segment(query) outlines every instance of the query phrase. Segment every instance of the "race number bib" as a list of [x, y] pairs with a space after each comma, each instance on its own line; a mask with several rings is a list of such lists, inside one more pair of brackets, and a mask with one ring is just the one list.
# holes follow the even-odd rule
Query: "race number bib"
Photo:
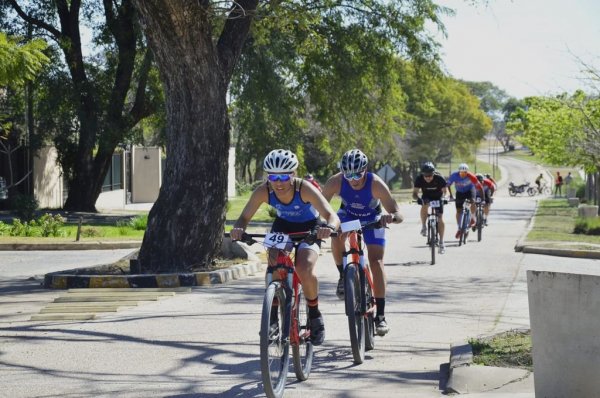
[[439, 208], [440, 206], [440, 201], [437, 200], [433, 200], [429, 202], [429, 206], [433, 208]]
[[263, 246], [268, 249], [271, 248], [283, 249], [285, 250], [287, 246], [290, 242], [289, 235], [284, 233], [274, 232], [266, 234], [263, 242]]
[[482, 202], [482, 198], [478, 197], [476, 197], [476, 203], [481, 203]]

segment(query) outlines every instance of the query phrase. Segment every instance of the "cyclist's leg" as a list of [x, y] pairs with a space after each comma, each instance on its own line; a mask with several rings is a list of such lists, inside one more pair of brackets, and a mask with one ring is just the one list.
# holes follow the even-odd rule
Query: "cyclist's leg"
[[[336, 238], [334, 237], [331, 238], [331, 249], [334, 262], [337, 268], [339, 273], [339, 277], [336, 289], [336, 295], [340, 300], [344, 300], [344, 288], [343, 265], [343, 252], [345, 249], [345, 240], [340, 236]], [[338, 213], [341, 222], [346, 222], [351, 220], [342, 214]]]
[[385, 229], [380, 229], [364, 231], [363, 235], [367, 249], [369, 262], [373, 278], [375, 300], [377, 307], [377, 311], [375, 321], [377, 334], [381, 336], [385, 335], [389, 330], [385, 317], [386, 291], [386, 277], [383, 258], [385, 250]]
[[317, 244], [309, 246], [305, 245], [300, 247], [297, 252], [296, 257], [296, 271], [302, 283], [302, 287], [305, 295], [308, 306], [308, 316], [310, 320], [311, 328], [311, 338], [314, 345], [321, 345], [325, 336], [324, 324], [322, 316], [318, 307], [318, 294], [319, 290], [318, 279], [315, 272], [316, 264], [318, 257], [318, 249], [313, 248]]
[[456, 192], [455, 207], [456, 205], [456, 216], [457, 228], [458, 230], [455, 236], [456, 240], [460, 237], [461, 229], [462, 229], [461, 222], [462, 212], [464, 204], [465, 199], [468, 195], [465, 193], [460, 192]]
[[438, 227], [439, 240], [440, 248], [443, 250], [441, 251], [445, 250], [444, 236], [445, 228], [445, 224], [443, 218], [443, 203], [440, 203], [440, 207], [437, 209]]
[[421, 235], [425, 236], [426, 234], [426, 221], [428, 213], [429, 207], [428, 203], [426, 200], [421, 207], [420, 212], [420, 216], [422, 224]]

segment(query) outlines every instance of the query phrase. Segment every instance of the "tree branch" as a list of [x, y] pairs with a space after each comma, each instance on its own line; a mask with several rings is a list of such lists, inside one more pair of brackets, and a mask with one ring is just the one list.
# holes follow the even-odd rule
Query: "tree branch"
[[222, 72], [226, 82], [230, 81], [236, 62], [240, 55], [242, 47], [250, 28], [253, 16], [258, 4], [258, 0], [240, 0], [233, 3], [229, 14], [230, 16], [226, 21], [217, 44], [217, 49]]
[[130, 112], [131, 118], [132, 119], [131, 124], [128, 128], [133, 128], [137, 122], [150, 114], [146, 103], [146, 99], [145, 95], [149, 72], [152, 64], [153, 56], [151, 49], [147, 47], [146, 51], [140, 72], [140, 76], [138, 82], [134, 104]]
[[48, 24], [36, 18], [30, 16], [26, 13], [23, 10], [19, 5], [16, 0], [8, 0], [10, 4], [14, 10], [23, 20], [36, 26], [47, 31], [58, 41], [62, 37], [62, 33], [57, 29], [51, 25]]

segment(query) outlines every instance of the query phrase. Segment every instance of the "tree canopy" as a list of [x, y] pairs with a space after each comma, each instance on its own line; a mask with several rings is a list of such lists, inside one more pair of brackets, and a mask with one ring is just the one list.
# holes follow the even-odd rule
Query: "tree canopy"
[[31, 40], [21, 44], [18, 38], [8, 36], [5, 32], [0, 32], [0, 86], [5, 86], [11, 84], [21, 84], [36, 77], [36, 76], [43, 66], [49, 62], [49, 58], [43, 52], [47, 46], [46, 42], [40, 39]]
[[600, 98], [587, 96], [583, 91], [578, 91], [571, 95], [565, 94], [555, 97], [531, 97], [525, 99], [526, 107], [515, 112], [508, 127], [512, 131], [523, 131], [521, 142], [550, 163], [577, 166], [581, 166], [589, 172], [600, 171]]

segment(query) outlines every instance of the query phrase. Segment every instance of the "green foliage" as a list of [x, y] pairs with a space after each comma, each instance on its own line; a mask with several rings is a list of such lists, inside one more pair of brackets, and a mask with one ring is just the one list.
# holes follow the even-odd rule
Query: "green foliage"
[[146, 230], [148, 220], [148, 216], [149, 215], [145, 214], [144, 215], [140, 215], [133, 218], [130, 222], [130, 226], [135, 230], [141, 231]]
[[566, 94], [552, 98], [542, 97], [531, 97], [526, 99], [526, 109], [519, 110], [512, 115], [508, 128], [514, 131], [523, 131], [522, 143], [527, 146], [535, 153], [543, 157], [548, 163], [575, 166], [582, 166], [588, 172], [597, 171], [600, 157], [600, 99], [588, 96], [579, 91], [570, 96]]
[[19, 85], [28, 80], [32, 80], [49, 61], [49, 58], [43, 52], [47, 46], [46, 42], [40, 39], [32, 40], [20, 45], [20, 39], [9, 36], [3, 32], [0, 32], [0, 86], [9, 85]]
[[41, 236], [44, 237], [57, 237], [65, 235], [61, 231], [61, 227], [64, 226], [65, 220], [62, 216], [58, 214], [53, 216], [53, 215], [46, 213], [37, 220], [37, 226], [39, 227]]
[[11, 197], [10, 202], [10, 207], [15, 213], [19, 217], [25, 220], [31, 220], [35, 217], [35, 213], [39, 206], [38, 200], [32, 195], [16, 194]]
[[85, 238], [94, 238], [101, 237], [105, 236], [105, 235], [104, 231], [100, 228], [94, 227], [83, 227], [81, 230], [81, 236]]
[[389, 149], [394, 148], [392, 137], [404, 131], [406, 97], [398, 83], [397, 58], [410, 59], [419, 70], [436, 69], [437, 56], [435, 43], [425, 32], [426, 22], [439, 23], [439, 14], [449, 12], [430, 1], [412, 1], [407, 4], [378, 0], [362, 0], [354, 2], [323, 1], [318, 7], [310, 7], [301, 2], [269, 2], [261, 8], [246, 44], [231, 86], [232, 101], [232, 120], [239, 171], [245, 180], [253, 180], [252, 166], [275, 147], [290, 148], [300, 156], [302, 174], [306, 171], [323, 176], [335, 170], [335, 162], [347, 149], [358, 146], [375, 159], [388, 159]]
[[488, 366], [509, 367], [523, 368], [532, 370], [533, 366], [532, 355], [532, 345], [530, 331], [521, 331], [513, 330], [489, 338], [477, 339], [469, 339], [469, 343], [472, 347], [474, 363]]
[[574, 232], [575, 234], [596, 235], [600, 235], [600, 217], [593, 218], [578, 218], [575, 223]]

